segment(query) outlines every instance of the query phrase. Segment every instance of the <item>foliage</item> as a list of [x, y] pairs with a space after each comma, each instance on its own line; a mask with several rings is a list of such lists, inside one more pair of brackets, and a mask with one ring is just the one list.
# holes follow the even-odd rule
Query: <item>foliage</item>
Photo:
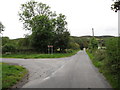
[[45, 4], [36, 2], [34, 1], [30, 1], [26, 3], [21, 5], [21, 11], [19, 12], [20, 20], [21, 21], [23, 22], [24, 26], [25, 29], [28, 30], [32, 30], [33, 29], [32, 25], [34, 25], [34, 26], [38, 24], [36, 23], [34, 23], [33, 18], [35, 18], [37, 16], [45, 16], [53, 18], [52, 17], [56, 15], [54, 14], [50, 11], [50, 7]]
[[105, 50], [100, 49], [102, 50], [97, 50], [95, 53], [95, 58], [93, 59], [100, 61], [102, 61], [106, 59], [106, 54]]
[[120, 41], [119, 37], [113, 37], [115, 38], [110, 38], [104, 41], [106, 41], [105, 47], [106, 45], [106, 50], [101, 50], [103, 49], [97, 50], [92, 51], [92, 52], [91, 54], [91, 50], [87, 52], [91, 59], [94, 65], [99, 68], [99, 71], [103, 73], [114, 89], [115, 88], [119, 88], [120, 82], [119, 83], [120, 77], [119, 78], [120, 74], [120, 59], [119, 61], [120, 56], [119, 54], [120, 48], [119, 39]]
[[64, 51], [67, 47], [69, 40], [69, 35], [70, 35], [67, 29], [66, 28], [67, 22], [64, 20], [66, 19], [65, 15], [59, 14], [58, 17], [54, 11], [54, 13], [51, 11], [49, 6], [45, 4], [36, 2], [34, 1], [30, 1], [25, 4], [22, 4], [22, 5], [20, 13], [19, 11], [20, 21], [22, 21], [25, 29], [27, 30], [31, 30], [32, 33], [29, 38], [30, 38], [30, 42], [33, 48], [37, 50], [38, 51], [43, 52], [47, 52], [47, 46], [50, 45], [54, 45], [54, 47], [55, 49], [60, 48], [61, 51]]
[[62, 52], [66, 49], [67, 49], [68, 46], [70, 33], [68, 31], [66, 27], [67, 23], [65, 20], [66, 19], [65, 15], [59, 14], [60, 15], [56, 18], [55, 25], [55, 29], [56, 27], [55, 32], [55, 37], [53, 41], [54, 42], [53, 46], [54, 45], [56, 49], [59, 48], [60, 48], [61, 53]]
[[[71, 45], [68, 45], [69, 47], [83, 50], [83, 48], [88, 48], [89, 40], [86, 36], [85, 38], [83, 37], [77, 37], [72, 36], [71, 35], [70, 40], [69, 44]], [[75, 47], [71, 47], [74, 46], [76, 44], [78, 46]]]
[[103, 68], [104, 63], [103, 65], [105, 58], [106, 60], [106, 55], [104, 50], [98, 50], [96, 51], [92, 51], [92, 53], [89, 51], [87, 51], [87, 53], [95, 66], [99, 68], [100, 68], [104, 69]]
[[75, 49], [80, 49], [80, 48], [79, 44], [71, 42], [69, 42], [68, 48], [70, 49], [77, 50]]
[[2, 46], [3, 46], [8, 43], [10, 43], [10, 41], [9, 37], [2, 37]]
[[79, 43], [81, 50], [84, 48], [88, 48], [89, 44], [89, 40], [86, 38], [81, 38], [80, 42]]
[[94, 37], [90, 39], [89, 48], [90, 49], [92, 50], [93, 48], [93, 50], [98, 48], [98, 42], [95, 37]]
[[30, 47], [30, 41], [28, 37], [24, 38], [21, 38], [16, 40], [12, 40], [12, 42], [16, 42], [16, 49], [19, 49], [17, 50], [22, 49], [29, 49]]
[[2, 48], [3, 53], [8, 52], [14, 52], [16, 49], [14, 45], [10, 44], [5, 44]]
[[112, 38], [108, 40], [106, 44], [107, 49], [108, 61], [106, 62], [106, 66], [109, 67], [111, 73], [113, 74], [120, 73], [119, 71], [120, 69], [120, 59], [119, 61], [120, 56], [118, 52], [120, 51], [120, 46], [118, 46], [118, 38]]
[[4, 63], [0, 63], [0, 66], [2, 66], [2, 89], [9, 88], [13, 86], [14, 85], [24, 77], [27, 72], [28, 71], [24, 68], [20, 66], [15, 65], [11, 65]]
[[119, 10], [120, 10], [120, 1], [118, 0], [114, 2], [115, 3], [111, 5], [111, 9], [116, 12]]
[[53, 37], [53, 29], [51, 25], [52, 23], [47, 16], [37, 16], [33, 18], [35, 23], [38, 25], [34, 26], [33, 27], [33, 31], [31, 37], [31, 43], [34, 48], [38, 50], [43, 52], [46, 51], [47, 51], [47, 45], [50, 45], [51, 43], [51, 41]]
[[3, 29], [5, 28], [3, 24], [0, 22], [0, 33], [5, 30]]
[[75, 51], [72, 49], [66, 49], [66, 53], [73, 53]]

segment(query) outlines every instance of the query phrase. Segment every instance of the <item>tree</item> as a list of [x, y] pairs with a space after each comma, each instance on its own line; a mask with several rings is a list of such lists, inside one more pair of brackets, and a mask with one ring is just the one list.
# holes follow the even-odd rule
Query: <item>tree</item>
[[46, 16], [50, 18], [52, 18], [57, 15], [54, 13], [53, 14], [51, 10], [50, 12], [50, 7], [45, 4], [36, 2], [35, 1], [31, 1], [29, 2], [25, 3], [27, 4], [22, 4], [21, 11], [19, 13], [20, 19], [19, 20], [23, 22], [24, 26], [24, 29], [29, 30], [33, 30], [33, 25], [37, 23], [33, 23], [35, 22], [32, 20], [34, 20], [36, 16]]
[[2, 46], [3, 46], [8, 43], [10, 43], [10, 41], [9, 37], [2, 37]]
[[59, 47], [62, 42], [61, 49], [63, 49], [67, 48], [67, 43], [69, 40], [68, 41], [69, 33], [66, 28], [67, 21], [66, 23], [65, 18], [66, 20], [65, 15], [60, 14], [57, 16], [55, 12], [50, 11], [50, 7], [45, 4], [36, 2], [35, 1], [31, 1], [29, 2], [25, 3], [27, 4], [22, 4], [21, 11], [19, 12], [20, 20], [21, 22], [22, 20], [25, 29], [27, 30], [31, 30], [32, 34], [30, 36], [30, 41], [33, 48], [37, 50], [42, 52], [46, 52], [47, 50], [47, 45], [52, 45], [57, 46], [54, 48], [57, 48], [58, 45]]
[[27, 30], [31, 30], [32, 32], [31, 36], [30, 37], [30, 41], [33, 48], [39, 51], [43, 52], [47, 51], [47, 45], [49, 45], [51, 41], [51, 39], [53, 35], [53, 30], [54, 30], [53, 28], [52, 21], [56, 15], [54, 12], [53, 14], [51, 10], [50, 12], [50, 7], [45, 4], [36, 2], [35, 1], [32, 1], [28, 2], [26, 4], [22, 4], [21, 11], [20, 13], [19, 11], [20, 21], [22, 21], [24, 25], [24, 28]]
[[98, 42], [95, 37], [94, 37], [90, 39], [89, 48], [94, 50], [95, 49], [99, 48], [98, 47]]
[[2, 48], [3, 53], [10, 52], [15, 52], [16, 49], [14, 45], [12, 44], [5, 44]]
[[5, 30], [3, 29], [5, 28], [3, 24], [0, 22], [0, 33]]
[[56, 20], [55, 25], [55, 35], [54, 46], [57, 48], [55, 49], [60, 48], [61, 53], [62, 52], [67, 48], [69, 40], [70, 33], [68, 31], [66, 27], [67, 23], [65, 20], [66, 20], [66, 19], [65, 15], [59, 14], [59, 15]]
[[48, 45], [52, 44], [52, 40], [54, 37], [53, 38], [54, 34], [53, 29], [54, 31], [51, 20], [49, 20], [48, 16], [43, 15], [41, 16], [35, 16], [33, 19], [33, 20], [36, 24], [37, 25], [33, 25], [33, 31], [31, 37], [31, 43], [34, 48], [35, 46], [35, 50], [36, 49], [39, 51], [46, 52], [47, 50], [47, 45]]
[[114, 3], [114, 4], [111, 5], [111, 9], [116, 12], [119, 10], [120, 10], [120, 0], [116, 0]]
[[16, 47], [18, 48], [16, 49], [29, 49], [30, 47], [30, 42], [28, 37], [24, 37], [26, 38], [21, 38], [16, 41], [17, 43]]

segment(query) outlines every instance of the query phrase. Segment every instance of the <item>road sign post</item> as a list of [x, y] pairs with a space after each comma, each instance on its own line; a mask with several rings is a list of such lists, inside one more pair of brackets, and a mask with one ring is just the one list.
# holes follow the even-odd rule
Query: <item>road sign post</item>
[[50, 52], [50, 48], [48, 44], [48, 55]]
[[48, 45], [48, 54], [53, 54], [53, 45]]

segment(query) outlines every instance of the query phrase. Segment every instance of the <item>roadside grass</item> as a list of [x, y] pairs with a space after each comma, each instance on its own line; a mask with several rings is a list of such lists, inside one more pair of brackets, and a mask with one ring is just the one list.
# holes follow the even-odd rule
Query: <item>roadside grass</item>
[[79, 50], [73, 50], [73, 52], [69, 53], [60, 53], [46, 54], [26, 54], [28, 53], [24, 54], [10, 54], [8, 55], [4, 54], [3, 53], [2, 58], [25, 58], [23, 59], [32, 58], [57, 58], [68, 57], [73, 55], [77, 53]]
[[28, 72], [25, 68], [17, 65], [10, 65], [6, 63], [0, 63], [0, 66], [2, 66], [2, 89], [5, 90], [6, 88], [10, 88], [22, 79]]
[[96, 61], [96, 57], [99, 59], [98, 57], [101, 57], [101, 55], [96, 55], [98, 56], [94, 55], [96, 54], [90, 53], [88, 50], [87, 53], [95, 67], [96, 67], [100, 70], [98, 71], [103, 74], [112, 87], [113, 88], [115, 88], [117, 90], [119, 88], [120, 89], [118, 81], [118, 76], [116, 75], [111, 74], [109, 68], [108, 69], [105, 65], [105, 61], [107, 59], [105, 58], [102, 60], [101, 61], [97, 60]]
[[1, 66], [2, 63], [0, 61], [0, 90], [2, 89], [2, 64]]
[[95, 67], [100, 68], [103, 66], [103, 61], [95, 60], [95, 57], [92, 53], [91, 54], [88, 50], [87, 53], [90, 58], [92, 62], [95, 66]]

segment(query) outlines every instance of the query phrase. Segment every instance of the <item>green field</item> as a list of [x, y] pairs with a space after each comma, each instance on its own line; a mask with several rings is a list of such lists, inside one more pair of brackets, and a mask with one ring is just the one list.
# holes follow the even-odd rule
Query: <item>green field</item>
[[61, 53], [47, 54], [11, 54], [7, 55], [3, 54], [2, 57], [3, 58], [25, 58], [23, 59], [32, 58], [55, 58], [68, 57], [73, 55], [77, 53], [79, 50], [74, 50], [73, 52], [69, 53]]
[[4, 63], [0, 63], [0, 67], [2, 67], [2, 87], [3, 89], [12, 87], [14, 85], [19, 81], [26, 75], [28, 71], [24, 68], [20, 66], [16, 65], [11, 65]]

